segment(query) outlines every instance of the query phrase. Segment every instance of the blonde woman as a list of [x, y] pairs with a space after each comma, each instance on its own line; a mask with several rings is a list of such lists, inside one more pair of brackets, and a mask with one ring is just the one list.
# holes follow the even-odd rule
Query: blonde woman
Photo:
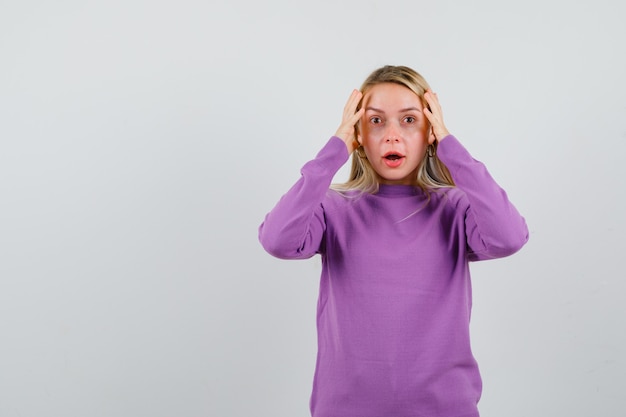
[[[259, 229], [259, 241], [270, 254], [283, 259], [305, 259], [318, 254], [323, 258], [317, 316], [318, 330], [318, 354], [310, 405], [312, 417], [477, 417], [482, 385], [479, 369], [471, 351], [469, 329], [472, 302], [469, 262], [509, 256], [519, 250], [528, 240], [527, 224], [481, 162], [476, 161], [446, 128], [437, 96], [419, 74], [408, 67], [386, 66], [373, 72], [347, 101], [339, 128], [313, 160], [302, 166], [301, 177], [268, 214]], [[352, 154], [352, 170], [347, 183], [331, 186], [331, 180]]]

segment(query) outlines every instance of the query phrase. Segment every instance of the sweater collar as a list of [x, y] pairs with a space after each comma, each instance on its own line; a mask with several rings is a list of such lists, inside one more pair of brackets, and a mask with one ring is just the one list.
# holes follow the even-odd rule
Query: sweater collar
[[411, 185], [392, 185], [380, 184], [379, 189], [376, 195], [393, 198], [396, 197], [419, 196], [424, 196], [425, 194], [423, 190], [420, 187]]

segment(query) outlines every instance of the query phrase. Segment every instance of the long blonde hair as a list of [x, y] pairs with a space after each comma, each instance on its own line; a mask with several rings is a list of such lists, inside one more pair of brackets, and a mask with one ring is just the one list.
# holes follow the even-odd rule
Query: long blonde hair
[[[360, 90], [364, 96], [373, 86], [383, 83], [395, 83], [406, 87], [415, 93], [420, 99], [424, 107], [428, 107], [423, 94], [431, 88], [424, 78], [411, 68], [404, 66], [387, 66], [380, 68], [371, 73], [361, 86]], [[342, 192], [353, 190], [368, 193], [377, 193], [379, 186], [378, 175], [372, 167], [365, 154], [363, 147], [359, 146], [352, 154], [352, 164], [349, 179], [344, 183], [331, 185], [333, 189]], [[436, 140], [429, 148], [418, 168], [414, 184], [427, 192], [433, 189], [451, 187], [455, 185], [448, 169], [436, 155], [437, 145]]]

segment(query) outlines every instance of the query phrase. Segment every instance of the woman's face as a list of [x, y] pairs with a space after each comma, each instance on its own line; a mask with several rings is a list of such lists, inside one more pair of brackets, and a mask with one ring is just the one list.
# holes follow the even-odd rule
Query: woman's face
[[395, 83], [382, 83], [374, 86], [364, 95], [362, 106], [365, 110], [364, 114], [360, 121], [361, 142], [369, 162], [378, 175], [381, 183], [386, 184], [409, 185], [414, 184], [418, 167], [425, 155], [429, 141], [429, 132], [430, 126], [422, 111], [423, 107], [422, 103], [418, 96], [406, 87]]

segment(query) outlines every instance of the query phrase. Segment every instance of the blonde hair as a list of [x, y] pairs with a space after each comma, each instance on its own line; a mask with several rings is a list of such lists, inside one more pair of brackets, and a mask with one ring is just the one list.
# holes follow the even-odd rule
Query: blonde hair
[[[364, 96], [373, 86], [383, 83], [395, 83], [406, 87], [415, 93], [421, 101], [424, 107], [428, 106], [424, 98], [424, 93], [431, 88], [424, 78], [414, 70], [405, 66], [388, 66], [380, 68], [371, 73], [361, 86], [360, 90]], [[370, 164], [365, 154], [363, 147], [359, 146], [352, 154], [352, 165], [349, 179], [344, 183], [331, 185], [333, 189], [342, 192], [354, 190], [366, 193], [376, 193], [379, 188], [379, 182], [377, 174]], [[418, 168], [414, 184], [427, 192], [433, 189], [451, 187], [455, 185], [448, 169], [436, 155], [437, 143], [436, 140], [429, 148]]]

